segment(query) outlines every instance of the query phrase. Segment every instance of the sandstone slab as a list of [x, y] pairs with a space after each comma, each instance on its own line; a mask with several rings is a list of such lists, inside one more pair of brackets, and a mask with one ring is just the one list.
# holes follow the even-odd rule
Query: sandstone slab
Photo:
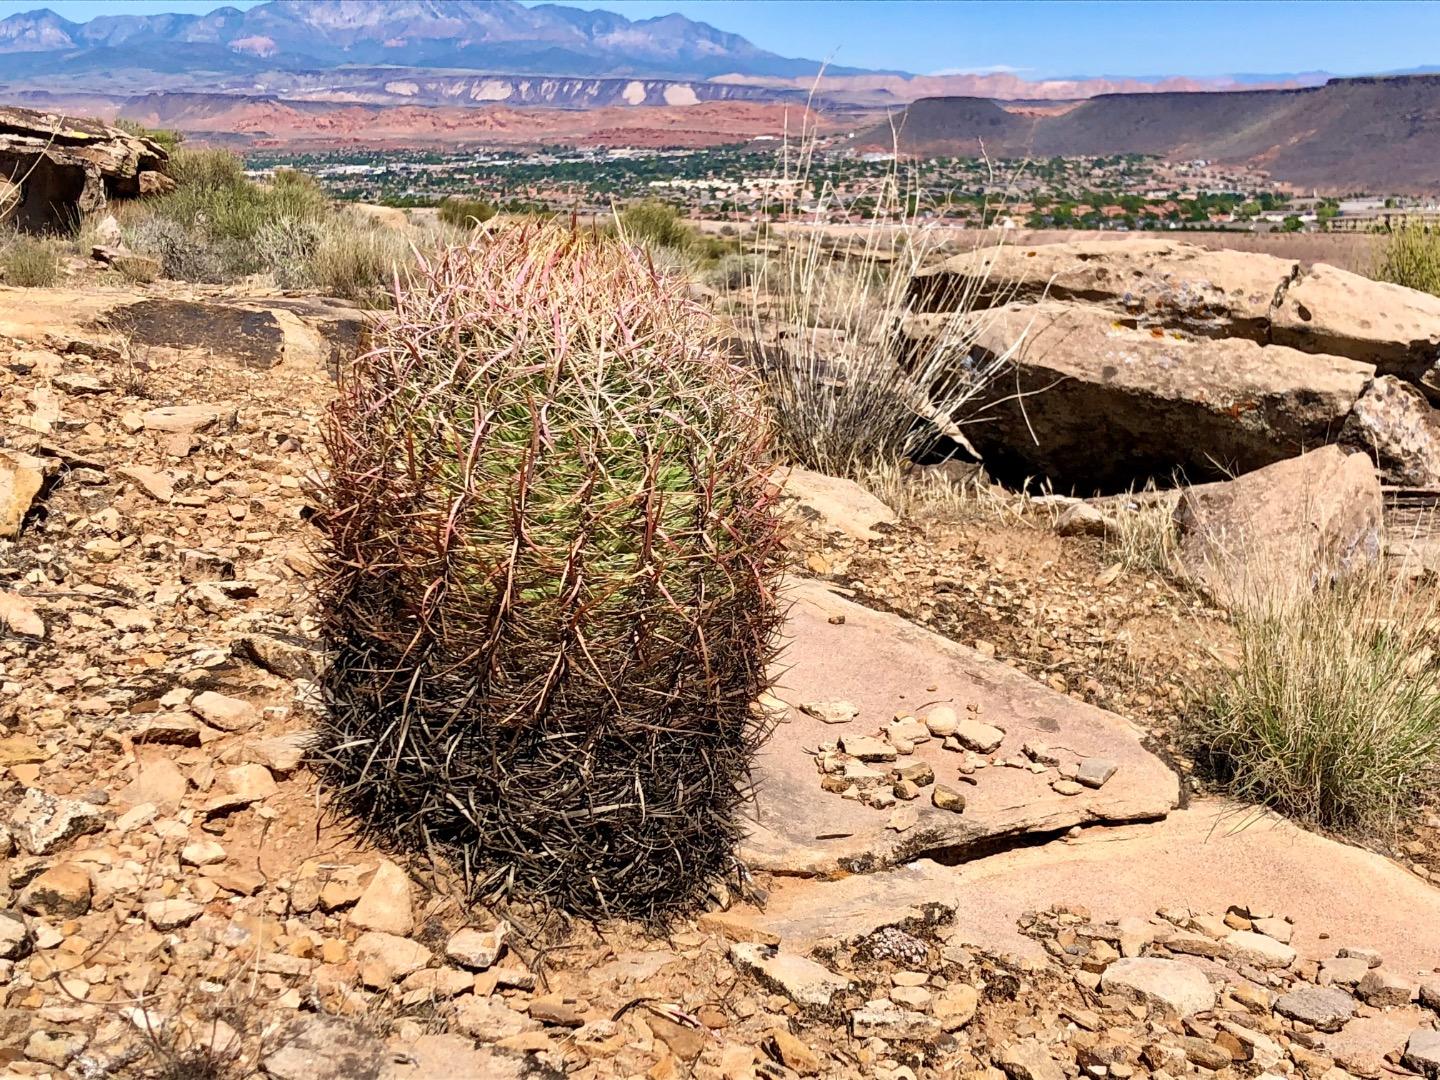
[[[917, 824], [901, 833], [886, 828], [887, 813], [823, 792], [810, 750], [833, 738], [834, 728], [800, 712], [778, 728], [755, 762], [756, 794], [748, 812], [750, 824], [742, 855], [751, 866], [780, 872], [823, 875], [878, 870], [933, 852], [958, 851], [1029, 833], [1059, 832], [1075, 825], [1161, 818], [1178, 802], [1175, 774], [1145, 748], [1124, 719], [1057, 693], [1002, 664], [890, 614], [874, 611], [839, 597], [814, 581], [795, 585], [779, 692], [790, 700], [826, 699], [839, 692], [853, 699], [862, 716], [889, 717], [935, 684], [941, 688], [932, 695], [976, 704], [980, 717], [1004, 718], [1007, 739], [1067, 745], [1116, 762], [1119, 771], [1099, 790], [1068, 798], [1052, 791], [1045, 778], [1024, 770], [988, 769], [966, 790], [963, 815], [917, 801]], [[955, 777], [960, 757], [934, 740], [919, 745], [900, 764], [928, 762], [939, 778]]]

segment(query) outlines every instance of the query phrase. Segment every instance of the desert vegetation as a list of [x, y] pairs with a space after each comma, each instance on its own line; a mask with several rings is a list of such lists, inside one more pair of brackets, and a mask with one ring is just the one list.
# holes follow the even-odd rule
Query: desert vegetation
[[1440, 296], [1440, 231], [1417, 223], [1397, 228], [1385, 237], [1379, 248], [1372, 274], [1377, 279]]
[[165, 277], [196, 282], [227, 282], [255, 274], [270, 275], [281, 288], [308, 288], [352, 299], [382, 304], [397, 272], [414, 261], [406, 235], [357, 216], [334, 204], [311, 179], [297, 172], [280, 171], [265, 185], [246, 178], [241, 160], [226, 150], [178, 148], [171, 157], [168, 168], [178, 187], [171, 194], [123, 205], [117, 216], [130, 247], [159, 261]]
[[1368, 572], [1318, 590], [1274, 598], [1235, 615], [1241, 656], [1192, 712], [1195, 749], [1220, 782], [1243, 799], [1271, 807], [1308, 824], [1352, 831], [1371, 838], [1392, 836], [1397, 825], [1422, 806], [1440, 774], [1440, 672], [1432, 649], [1439, 615], [1432, 592], [1417, 593], [1379, 572]]
[[400, 296], [339, 396], [327, 426], [330, 575], [320, 607], [333, 661], [324, 680], [329, 709], [321, 744], [325, 773], [361, 821], [416, 851], [450, 851], [477, 894], [534, 893], [578, 912], [652, 916], [694, 903], [724, 871], [736, 838], [747, 762], [764, 730], [751, 705], [766, 684], [776, 628], [777, 525], [767, 490], [764, 421], [751, 379], [725, 360], [708, 313], [634, 247], [553, 223], [517, 226], [440, 253]]

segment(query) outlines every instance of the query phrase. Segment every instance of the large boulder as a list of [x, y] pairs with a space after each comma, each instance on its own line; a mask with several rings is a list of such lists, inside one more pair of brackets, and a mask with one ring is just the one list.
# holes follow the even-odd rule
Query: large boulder
[[1440, 417], [1416, 387], [1392, 375], [1385, 375], [1376, 378], [1356, 402], [1341, 432], [1340, 443], [1365, 452], [1376, 462], [1385, 483], [1403, 487], [1428, 488], [1440, 487]]
[[1184, 491], [1175, 510], [1180, 565], [1189, 578], [1222, 603], [1235, 607], [1275, 607], [1297, 593], [1351, 573], [1380, 557], [1383, 533], [1381, 485], [1368, 456], [1327, 446], [1231, 480]]
[[1178, 471], [1191, 483], [1252, 471], [1335, 440], [1355, 405], [1374, 379], [1373, 366], [1337, 357], [1309, 355], [1240, 338], [1211, 338], [1145, 326], [1098, 305], [1047, 300], [965, 315], [913, 317], [906, 331], [911, 341], [940, 332], [938, 320], [961, 317], [975, 322], [971, 357], [977, 361], [1014, 349], [1014, 372], [978, 390], [965, 432], [995, 476], [1012, 481], [1047, 479], [1059, 487], [1088, 493], [1121, 491], [1152, 477], [1164, 482]]
[[1333, 354], [1373, 363], [1381, 374], [1392, 374], [1421, 386], [1434, 401], [1440, 398], [1440, 298], [1409, 288], [1377, 281], [1325, 264], [1314, 264], [1285, 289], [1272, 316], [1271, 341], [1308, 352]]
[[1433, 402], [1440, 399], [1440, 297], [1371, 279], [1324, 264], [1310, 266], [1264, 254], [1226, 250], [1210, 251], [1187, 242], [1138, 239], [1119, 241], [1092, 241], [983, 249], [959, 255], [916, 275], [911, 293], [917, 312], [954, 312], [1043, 298], [1092, 302], [1151, 325], [1214, 337], [1235, 337], [1358, 361], [1421, 386]]
[[0, 220], [8, 220], [23, 230], [69, 229], [80, 214], [102, 210], [111, 197], [136, 197], [155, 186], [153, 177], [167, 158], [167, 152], [153, 141], [103, 123], [15, 107], [0, 107], [0, 176], [19, 190], [0, 195]]
[[1049, 298], [1098, 304], [1166, 326], [1208, 336], [1241, 337], [1263, 343], [1268, 340], [1270, 314], [1278, 293], [1298, 273], [1298, 263], [1267, 255], [1227, 251], [1211, 251], [1192, 244], [1173, 241], [1136, 239], [985, 248], [959, 255], [915, 275], [912, 297], [918, 312], [943, 312]]

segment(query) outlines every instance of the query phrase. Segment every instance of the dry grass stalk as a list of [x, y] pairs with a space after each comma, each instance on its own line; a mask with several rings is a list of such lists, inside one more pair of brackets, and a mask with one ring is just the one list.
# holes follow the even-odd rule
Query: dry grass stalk
[[[812, 180], [816, 139], [813, 129], [802, 129], [797, 140], [787, 141], [774, 203], [782, 218], [792, 222], [763, 230], [755, 266], [739, 278], [740, 290], [729, 306], [739, 309], [742, 341], [759, 367], [777, 423], [779, 449], [795, 461], [818, 471], [859, 479], [875, 469], [933, 457], [940, 446], [967, 446], [960, 426], [971, 418], [970, 403], [1011, 364], [1016, 347], [986, 360], [972, 360], [971, 347], [985, 321], [961, 317], [978, 308], [980, 295], [997, 289], [981, 279], [951, 300], [956, 317], [944, 320], [937, 333], [908, 338], [904, 331], [914, 309], [911, 276], [949, 245], [949, 231], [925, 218], [922, 178], [916, 169], [899, 164], [867, 190], [842, 194], [829, 183]], [[871, 207], [871, 217], [860, 225], [827, 226], [836, 211], [859, 204]], [[1000, 232], [988, 235], [985, 246], [999, 245]]]

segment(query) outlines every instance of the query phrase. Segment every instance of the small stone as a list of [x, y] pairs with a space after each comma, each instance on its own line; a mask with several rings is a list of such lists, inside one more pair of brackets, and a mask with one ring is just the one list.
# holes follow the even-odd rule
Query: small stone
[[851, 1031], [855, 1038], [862, 1039], [877, 1038], [896, 1041], [928, 1040], [941, 1032], [940, 1024], [936, 1019], [923, 1013], [901, 1008], [888, 999], [871, 1000], [864, 1006], [851, 1013]]
[[277, 793], [279, 788], [266, 766], [252, 763], [226, 769], [223, 774], [223, 787], [232, 794], [245, 797], [252, 802], [263, 800]]
[[409, 934], [414, 927], [410, 880], [403, 870], [388, 860], [383, 860], [359, 900], [349, 914], [350, 925], [363, 929], [398, 935]]
[[295, 771], [303, 762], [308, 747], [313, 740], [313, 735], [307, 732], [300, 732], [261, 740], [249, 745], [248, 752], [257, 763], [283, 776]]
[[[0, 590], [0, 630], [17, 636], [44, 639], [47, 629], [34, 603], [27, 598], [15, 592]], [[0, 747], [9, 740], [0, 740]]]
[[216, 864], [224, 861], [226, 857], [226, 851], [220, 844], [209, 840], [203, 840], [190, 843], [184, 846], [181, 851], [181, 862], [195, 866], [206, 866]]
[[1340, 1030], [1355, 1014], [1356, 1000], [1343, 991], [1333, 987], [1303, 986], [1279, 997], [1274, 1004], [1275, 1011], [1285, 1017], [1311, 1026], [1322, 1032], [1332, 1033]]
[[1349, 959], [1362, 960], [1370, 967], [1379, 967], [1383, 961], [1382, 954], [1377, 950], [1366, 947], [1348, 946], [1340, 948], [1337, 952], [1338, 957]]
[[502, 922], [491, 931], [483, 931], [473, 928], [463, 928], [450, 937], [445, 950], [447, 958], [468, 969], [483, 971], [491, 967], [501, 955], [509, 928], [507, 923]]
[[1034, 741], [1028, 741], [1022, 745], [1022, 753], [1031, 761], [1038, 765], [1053, 767], [1060, 765], [1060, 757], [1055, 751], [1045, 744]]
[[20, 894], [19, 902], [22, 910], [34, 915], [76, 917], [86, 914], [91, 907], [92, 889], [90, 875], [84, 868], [72, 863], [61, 863], [47, 870], [32, 881]]
[[10, 827], [20, 846], [30, 854], [40, 856], [51, 854], [78, 836], [99, 832], [105, 827], [105, 813], [100, 807], [84, 801], [60, 798], [32, 787], [26, 789], [24, 796], [11, 817]]
[[963, 794], [946, 785], [936, 784], [932, 792], [931, 802], [936, 808], [959, 814], [966, 809], [966, 800]]
[[181, 899], [158, 900], [145, 904], [143, 909], [145, 917], [152, 927], [163, 932], [178, 929], [191, 923], [203, 913], [203, 907], [197, 903]]
[[1010, 1080], [1065, 1080], [1065, 1071], [1037, 1039], [1027, 1038], [1006, 1045], [1001, 1050], [996, 1062]]
[[204, 691], [193, 698], [189, 704], [190, 709], [212, 726], [226, 732], [236, 732], [246, 730], [258, 723], [261, 717], [259, 709], [245, 700], [210, 691]]
[[918, 788], [930, 785], [935, 782], [935, 775], [933, 767], [927, 762], [919, 761], [895, 769], [892, 774], [899, 780], [910, 782]]
[[1116, 763], [1108, 759], [1091, 757], [1080, 760], [1074, 780], [1088, 788], [1099, 789], [1114, 776], [1119, 767]]
[[1293, 935], [1293, 924], [1284, 918], [1269, 917], [1254, 920], [1253, 927], [1256, 931], [1283, 943], [1289, 944]]
[[840, 745], [843, 752], [863, 762], [888, 762], [896, 760], [897, 754], [896, 748], [886, 740], [871, 736], [855, 735], [841, 736]]
[[1415, 987], [1406, 979], [1382, 967], [1370, 969], [1360, 981], [1357, 988], [1357, 996], [1367, 1004], [1378, 1008], [1408, 1005], [1415, 995]]
[[84, 1035], [63, 1031], [33, 1031], [25, 1045], [25, 1056], [29, 1059], [63, 1069], [85, 1048], [87, 1040]]
[[1324, 982], [1349, 987], [1356, 987], [1371, 969], [1367, 959], [1355, 957], [1337, 957], [1323, 961], [1321, 965], [1320, 976]]
[[931, 1002], [932, 996], [929, 990], [922, 986], [914, 986], [900, 985], [892, 987], [888, 995], [890, 1000], [903, 1007], [923, 1011], [927, 1009]]
[[1185, 962], [1151, 957], [1121, 958], [1108, 966], [1101, 977], [1101, 987], [1105, 992], [1126, 995], [1159, 1007], [1182, 1018], [1214, 1007], [1216, 995], [1204, 973]]
[[589, 1003], [582, 999], [558, 993], [551, 993], [531, 1000], [528, 1007], [530, 1017], [546, 1025], [579, 1028], [584, 1022], [584, 1015], [589, 1009]]
[[452, 1023], [458, 1031], [483, 1043], [495, 1043], [503, 1039], [541, 1030], [542, 1026], [538, 1021], [507, 1007], [501, 998], [467, 995], [457, 998]]
[[959, 718], [956, 710], [947, 705], [940, 705], [930, 710], [924, 718], [924, 724], [931, 735], [937, 738], [943, 738], [954, 734], [959, 724]]
[[1418, 990], [1418, 999], [1421, 1005], [1440, 1014], [1440, 979], [1423, 982]]
[[954, 733], [954, 737], [963, 748], [981, 754], [989, 754], [998, 750], [1006, 734], [1003, 729], [968, 718], [959, 723]]
[[1409, 1037], [1402, 1059], [1402, 1064], [1432, 1080], [1440, 1076], [1440, 1030], [1423, 1028], [1415, 1031]]
[[810, 959], [755, 943], [735, 943], [730, 946], [730, 956], [737, 968], [751, 975], [767, 989], [782, 994], [803, 1008], [821, 1009], [828, 1007], [834, 995], [849, 988], [849, 981]]
[[1183, 1042], [1186, 1057], [1192, 1064], [1214, 1071], [1229, 1067], [1233, 1060], [1231, 1053], [1225, 1048], [1209, 1040], [1196, 1037], [1186, 1037]]
[[904, 801], [912, 801], [918, 798], [921, 789], [912, 781], [902, 778], [894, 783], [892, 791], [894, 798]]
[[18, 910], [0, 910], [0, 960], [11, 961], [21, 959], [31, 952], [34, 938], [24, 917]]
[[1085, 789], [1077, 782], [1073, 780], [1059, 779], [1051, 783], [1051, 789], [1058, 794], [1065, 796], [1076, 796], [1082, 793]]
[[776, 1028], [771, 1031], [769, 1038], [769, 1046], [772, 1056], [783, 1065], [801, 1076], [813, 1076], [819, 1074], [822, 1064], [821, 1059], [808, 1045], [782, 1028]]
[[118, 467], [115, 471], [119, 475], [132, 481], [149, 496], [159, 502], [168, 503], [174, 498], [175, 490], [173, 481], [166, 472], [146, 466], [132, 465]]
[[143, 414], [141, 419], [144, 430], [172, 433], [193, 433], [205, 430], [217, 423], [226, 412], [220, 407], [208, 405], [180, 405], [153, 409]]
[[801, 711], [825, 724], [842, 724], [852, 722], [859, 714], [859, 708], [848, 701], [826, 701], [807, 703], [800, 705]]
[[979, 1002], [979, 993], [976, 988], [967, 984], [960, 983], [950, 985], [934, 998], [931, 1009], [932, 1013], [940, 1023], [943, 1029], [948, 1032], [956, 1031], [970, 1022], [976, 1014]]
[[1296, 960], [1296, 951], [1289, 945], [1253, 931], [1234, 931], [1224, 939], [1227, 955], [1234, 959], [1262, 968], [1287, 968]]
[[401, 978], [428, 965], [432, 958], [430, 951], [422, 944], [401, 936], [383, 932], [371, 931], [361, 935], [354, 943], [351, 954], [362, 965], [372, 962], [379, 962], [396, 978]]

